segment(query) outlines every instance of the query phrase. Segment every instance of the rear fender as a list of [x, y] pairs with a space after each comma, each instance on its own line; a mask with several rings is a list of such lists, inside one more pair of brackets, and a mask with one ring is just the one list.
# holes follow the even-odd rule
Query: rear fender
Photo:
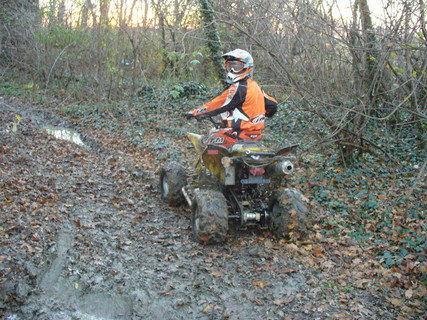
[[259, 143], [255, 143], [253, 142], [249, 143], [245, 142], [247, 143], [238, 142], [232, 146], [231, 151], [234, 155], [239, 156], [237, 155], [242, 155], [246, 152], [268, 152], [269, 150]]
[[299, 144], [292, 144], [294, 145], [283, 146], [276, 150], [276, 156], [279, 156], [288, 153], [293, 150], [299, 146]]

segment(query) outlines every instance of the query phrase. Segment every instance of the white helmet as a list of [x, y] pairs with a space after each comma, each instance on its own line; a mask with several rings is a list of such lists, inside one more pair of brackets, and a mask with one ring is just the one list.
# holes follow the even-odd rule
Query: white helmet
[[226, 60], [227, 79], [226, 79], [228, 83], [233, 83], [238, 81], [247, 77], [251, 77], [253, 72], [254, 65], [252, 56], [246, 51], [241, 49], [236, 49], [221, 56]]

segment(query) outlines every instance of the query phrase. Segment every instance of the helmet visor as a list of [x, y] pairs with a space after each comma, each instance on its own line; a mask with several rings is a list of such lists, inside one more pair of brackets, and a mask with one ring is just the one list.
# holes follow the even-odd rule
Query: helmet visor
[[228, 73], [229, 72], [234, 73], [238, 73], [242, 71], [244, 68], [244, 63], [240, 61], [233, 60], [229, 61], [231, 60], [227, 61], [225, 66]]

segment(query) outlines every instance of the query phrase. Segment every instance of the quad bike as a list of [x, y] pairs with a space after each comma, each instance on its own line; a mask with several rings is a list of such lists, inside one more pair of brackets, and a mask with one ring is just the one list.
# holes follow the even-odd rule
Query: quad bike
[[[298, 147], [296, 144], [282, 147], [275, 150], [264, 147], [260, 141], [239, 141], [228, 148], [220, 145], [211, 144], [205, 145], [204, 136], [193, 133], [186, 133], [187, 137], [193, 144], [198, 156], [191, 174], [187, 173], [186, 169], [176, 161], [169, 161], [160, 169], [160, 189], [162, 199], [172, 206], [179, 206], [187, 202], [192, 211], [192, 226], [194, 238], [200, 243], [209, 244], [220, 243], [225, 241], [229, 227], [244, 229], [254, 226], [269, 230], [278, 238], [292, 237], [305, 238], [310, 227], [310, 216], [304, 201], [308, 200], [295, 188], [281, 188], [283, 178], [289, 175], [293, 172], [294, 167], [291, 161], [294, 157], [289, 155], [291, 151]], [[219, 126], [210, 116], [208, 118], [218, 130]]]

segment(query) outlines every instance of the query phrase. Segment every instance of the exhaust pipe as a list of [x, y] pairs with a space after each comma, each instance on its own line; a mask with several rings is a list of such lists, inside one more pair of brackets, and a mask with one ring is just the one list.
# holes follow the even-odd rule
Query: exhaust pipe
[[289, 161], [283, 161], [275, 164], [270, 165], [266, 167], [266, 171], [267, 175], [273, 176], [282, 175], [288, 175], [292, 173], [294, 169], [294, 168], [293, 164]]

